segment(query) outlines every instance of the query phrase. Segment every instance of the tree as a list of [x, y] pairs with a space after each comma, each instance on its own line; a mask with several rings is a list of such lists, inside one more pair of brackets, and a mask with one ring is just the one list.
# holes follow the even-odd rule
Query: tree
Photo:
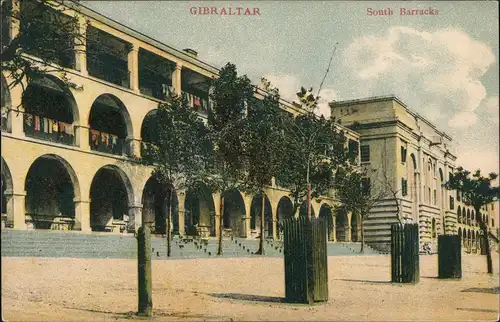
[[[375, 185], [371, 183], [370, 174], [367, 169], [359, 171], [351, 166], [346, 169], [340, 168], [335, 177], [335, 185], [336, 197], [340, 204], [336, 209], [348, 212], [352, 212], [353, 215], [359, 215], [361, 228], [361, 248], [360, 253], [364, 253], [364, 221], [369, 217], [371, 209], [385, 200], [389, 197], [393, 197], [396, 201], [398, 222], [402, 223], [399, 216], [399, 203], [397, 200], [397, 192], [392, 187], [384, 172], [382, 181], [375, 181]], [[372, 171], [376, 172], [377, 170]]]
[[277, 179], [282, 186], [291, 190], [290, 195], [294, 202], [294, 214], [300, 208], [304, 201], [308, 201], [308, 215], [310, 215], [310, 199], [326, 195], [329, 189], [333, 187], [333, 175], [339, 167], [356, 157], [344, 149], [346, 138], [343, 131], [338, 129], [338, 124], [334, 118], [327, 119], [322, 116], [318, 117], [314, 112], [315, 104], [311, 104], [310, 93], [302, 89], [300, 97], [307, 97], [304, 101], [307, 106], [313, 106], [304, 113], [294, 118], [288, 117], [283, 117], [283, 135], [282, 162], [277, 172]]
[[279, 90], [271, 86], [270, 82], [263, 78], [262, 80], [263, 88], [267, 93], [262, 100], [254, 98], [248, 106], [247, 123], [247, 129], [244, 133], [245, 152], [247, 159], [247, 171], [243, 183], [243, 189], [250, 193], [256, 193], [261, 197], [260, 234], [259, 248], [256, 254], [264, 255], [264, 227], [265, 205], [266, 195], [265, 188], [271, 185], [271, 181], [279, 166], [281, 158], [280, 150], [281, 148], [281, 143], [280, 100]]
[[[66, 68], [73, 68], [75, 63], [75, 54], [79, 49], [79, 45], [85, 44], [85, 37], [80, 31], [78, 15], [68, 15], [64, 13], [66, 7], [63, 2], [53, 2], [49, 3], [42, 1], [31, 0], [11, 1], [3, 1], [1, 6], [2, 32], [1, 67], [2, 73], [6, 73], [9, 80], [8, 87], [11, 88], [20, 85], [24, 94], [25, 84], [35, 79], [41, 78], [49, 73], [60, 73], [64, 82], [72, 87], [77, 87], [66, 78]], [[18, 33], [10, 40], [10, 24], [20, 24]]]
[[161, 185], [169, 186], [167, 197], [167, 256], [171, 255], [171, 222], [174, 187], [178, 190], [183, 190], [193, 186], [197, 186], [203, 179], [206, 174], [209, 146], [207, 131], [202, 121], [194, 110], [189, 107], [185, 97], [173, 96], [170, 102], [160, 103], [154, 120], [156, 133], [156, 139], [151, 143], [145, 143], [143, 151], [143, 162], [154, 167], [153, 175]]
[[463, 195], [462, 202], [474, 208], [481, 231], [481, 237], [486, 251], [487, 269], [489, 274], [493, 274], [491, 251], [488, 239], [490, 235], [487, 225], [483, 220], [480, 211], [483, 206], [500, 199], [500, 188], [497, 186], [492, 186], [492, 181], [496, 180], [498, 176], [496, 173], [491, 173], [486, 177], [482, 175], [480, 170], [476, 170], [473, 174], [462, 167], [458, 167], [445, 184], [444, 187], [449, 190], [455, 190]]
[[235, 64], [228, 63], [221, 70], [218, 78], [213, 80], [213, 90], [210, 95], [212, 102], [212, 108], [208, 118], [208, 127], [214, 147], [212, 157], [212, 165], [209, 170], [210, 174], [207, 178], [207, 183], [213, 192], [220, 192], [220, 211], [218, 248], [217, 255], [222, 255], [222, 234], [224, 210], [224, 194], [231, 189], [238, 189], [245, 175], [246, 166], [243, 139], [247, 127], [246, 116], [248, 103], [253, 99], [253, 87], [247, 76], [238, 76]]

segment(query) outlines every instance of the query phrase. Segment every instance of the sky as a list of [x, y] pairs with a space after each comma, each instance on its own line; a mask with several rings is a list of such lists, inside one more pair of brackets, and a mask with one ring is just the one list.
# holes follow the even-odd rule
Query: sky
[[[411, 109], [425, 117], [451, 136], [458, 156], [456, 164], [471, 170], [480, 169], [486, 173], [499, 171], [499, 38], [498, 3], [494, 1], [457, 2], [447, 1], [423, 2], [325, 1], [234, 1], [80, 1], [86, 6], [108, 17], [177, 49], [191, 48], [197, 51], [199, 59], [219, 68], [230, 62], [236, 65], [240, 74], [245, 74], [257, 85], [264, 76], [278, 87], [283, 98], [296, 101], [295, 93], [301, 86], [314, 88], [316, 94], [335, 48], [330, 70], [321, 89], [320, 113], [329, 116], [328, 102], [394, 94]], [[250, 8], [251, 13], [255, 7], [261, 15], [207, 15], [193, 14], [192, 7], [216, 7], [219, 14], [222, 8]], [[432, 9], [433, 15], [400, 15], [402, 10], [415, 9]], [[385, 10], [387, 14], [391, 8], [392, 15], [369, 15], [373, 10]]]

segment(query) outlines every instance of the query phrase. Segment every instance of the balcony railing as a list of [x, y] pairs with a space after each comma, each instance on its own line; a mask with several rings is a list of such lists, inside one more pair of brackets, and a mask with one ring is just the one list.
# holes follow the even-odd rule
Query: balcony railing
[[75, 140], [74, 137], [74, 128], [71, 124], [62, 122], [60, 121], [26, 113], [24, 113], [23, 120], [23, 124], [24, 132], [26, 136], [48, 141], [70, 145], [74, 145]]
[[91, 129], [89, 132], [89, 142], [91, 149], [97, 151], [117, 155], [122, 155], [126, 154], [125, 148], [125, 139], [120, 138], [116, 135]]

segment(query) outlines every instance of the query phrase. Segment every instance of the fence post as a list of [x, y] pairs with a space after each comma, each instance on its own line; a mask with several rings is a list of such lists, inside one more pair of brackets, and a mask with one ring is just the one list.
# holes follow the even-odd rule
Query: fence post
[[152, 291], [151, 268], [151, 247], [150, 228], [146, 225], [142, 225], [138, 230], [137, 238], [138, 240], [138, 295], [138, 315], [152, 316]]
[[285, 296], [287, 302], [296, 303], [306, 303], [311, 304], [316, 301], [328, 301], [328, 289], [326, 241], [326, 232], [324, 220], [302, 217], [298, 219], [291, 218], [284, 221], [283, 229], [284, 239], [285, 286]]
[[419, 246], [418, 225], [414, 224], [408, 224], [403, 227], [401, 224], [393, 224], [391, 227], [391, 281], [398, 283], [419, 283]]
[[438, 278], [444, 278], [459, 279], [462, 277], [461, 260], [461, 236], [455, 235], [439, 235], [438, 238]]

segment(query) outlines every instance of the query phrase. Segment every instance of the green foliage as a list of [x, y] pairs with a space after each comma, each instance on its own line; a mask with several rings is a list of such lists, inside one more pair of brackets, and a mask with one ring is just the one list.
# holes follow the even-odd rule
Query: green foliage
[[486, 177], [482, 176], [480, 170], [476, 170], [473, 174], [462, 167], [458, 167], [454, 173], [450, 177], [448, 181], [444, 185], [445, 188], [449, 190], [456, 190], [463, 195], [462, 201], [467, 205], [474, 207], [479, 225], [482, 233], [480, 237], [484, 240], [483, 247], [485, 247], [488, 273], [493, 273], [493, 269], [491, 253], [488, 238], [492, 236], [488, 231], [487, 225], [483, 220], [481, 214], [480, 216], [481, 207], [495, 201], [499, 200], [500, 196], [500, 187], [492, 185], [492, 181], [496, 180], [498, 176], [496, 173], [491, 173]]
[[327, 119], [322, 116], [319, 117], [311, 111], [293, 118], [283, 118], [283, 140], [281, 156], [282, 161], [277, 173], [280, 184], [291, 190], [291, 196], [294, 200], [295, 212], [307, 198], [307, 188], [308, 178], [311, 185], [311, 198], [316, 198], [322, 195], [326, 195], [329, 189], [334, 186], [333, 175], [339, 167], [348, 166], [349, 162], [354, 162], [355, 156], [343, 147], [346, 140], [343, 130], [339, 130], [334, 118]]
[[282, 133], [281, 111], [279, 90], [271, 86], [268, 81], [263, 78], [264, 88], [267, 92], [263, 99], [253, 98], [248, 106], [248, 113], [246, 119], [246, 130], [243, 138], [245, 150], [247, 169], [242, 188], [249, 193], [261, 194], [266, 186], [270, 186], [272, 178], [278, 170], [281, 160], [281, 153], [283, 136]]
[[334, 188], [335, 186], [336, 198], [339, 200], [340, 204], [337, 208], [347, 212], [360, 215], [362, 220], [363, 219], [367, 218], [371, 209], [378, 203], [389, 197], [393, 197], [396, 198], [396, 191], [394, 191], [387, 180], [385, 182], [379, 181], [375, 182], [375, 184], [371, 184], [370, 175], [367, 170], [359, 171], [357, 169], [348, 167], [339, 169], [336, 174]]
[[[78, 20], [78, 15], [71, 17], [63, 13], [65, 8], [62, 4], [54, 3], [49, 6], [44, 1], [22, 0], [20, 9], [13, 8], [11, 1], [2, 1], [2, 28], [7, 27], [6, 20], [21, 21], [18, 34], [12, 39], [5, 38], [6, 34], [2, 34], [1, 70], [8, 74], [11, 81], [8, 86], [11, 88], [19, 84], [23, 86], [23, 81], [29, 82], [33, 79], [42, 77], [48, 73], [54, 71], [63, 73], [63, 79], [66, 80], [63, 67], [74, 67], [75, 45], [85, 42], [84, 37], [79, 31]], [[37, 62], [25, 54], [37, 56]]]
[[473, 174], [462, 167], [458, 167], [445, 184], [444, 187], [449, 190], [456, 190], [462, 193], [463, 198], [463, 202], [467, 205], [473, 206], [475, 209], [479, 209], [483, 206], [492, 202], [497, 201], [500, 197], [500, 190], [498, 186], [494, 187], [491, 183], [499, 176], [495, 173], [491, 173], [486, 177], [482, 176], [480, 170], [476, 170]]
[[202, 181], [206, 173], [206, 166], [210, 151], [207, 130], [195, 111], [189, 107], [184, 97], [173, 97], [170, 102], [160, 104], [152, 122], [152, 126], [156, 131], [155, 136], [151, 141], [153, 142], [144, 143], [143, 154], [143, 162], [154, 166], [153, 175], [157, 178], [160, 183], [173, 185], [177, 189], [184, 189], [193, 186]]
[[246, 115], [249, 104], [253, 99], [253, 87], [249, 79], [245, 76], [238, 76], [235, 65], [228, 63], [220, 72], [218, 78], [212, 81], [213, 91], [210, 95], [212, 102], [212, 109], [208, 119], [208, 128], [214, 149], [211, 158], [210, 176], [207, 179], [207, 185], [215, 192], [223, 193], [232, 188], [238, 188], [245, 175], [246, 160], [244, 142], [245, 133], [247, 130]]

